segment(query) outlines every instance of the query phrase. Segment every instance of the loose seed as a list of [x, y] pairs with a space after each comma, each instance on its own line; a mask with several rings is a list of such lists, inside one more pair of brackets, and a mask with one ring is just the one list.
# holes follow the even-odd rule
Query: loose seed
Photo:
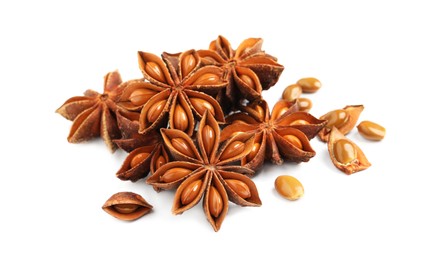
[[299, 98], [297, 99], [298, 101], [298, 105], [299, 111], [308, 112], [312, 107], [312, 101], [310, 99], [306, 98]]
[[282, 175], [278, 177], [277, 177], [274, 184], [275, 188], [280, 195], [285, 198], [289, 200], [296, 200], [303, 196], [304, 194], [304, 190], [303, 186], [300, 182], [300, 181], [293, 177], [288, 175]]
[[371, 140], [377, 141], [382, 140], [385, 136], [386, 131], [384, 127], [378, 124], [371, 121], [362, 121], [357, 127], [359, 133], [365, 138]]
[[291, 101], [296, 99], [299, 98], [302, 93], [302, 88], [301, 86], [296, 84], [292, 84], [292, 85], [287, 86], [283, 92], [282, 97], [283, 100]]
[[318, 79], [311, 77], [307, 77], [309, 78], [303, 78], [297, 81], [297, 84], [301, 86], [303, 92], [306, 93], [313, 93], [317, 91], [321, 88], [322, 84], [321, 83]]

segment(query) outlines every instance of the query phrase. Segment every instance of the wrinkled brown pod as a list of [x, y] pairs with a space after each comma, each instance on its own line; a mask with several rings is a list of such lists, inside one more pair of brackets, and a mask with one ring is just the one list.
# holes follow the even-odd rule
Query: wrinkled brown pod
[[119, 192], [110, 197], [104, 204], [102, 207], [102, 209], [112, 216], [121, 220], [131, 221], [140, 218], [148, 213], [152, 210], [153, 206], [148, 203], [143, 197], [135, 193], [131, 192]]
[[365, 155], [359, 147], [353, 142], [344, 136], [337, 128], [333, 126], [328, 142], [328, 150], [332, 161], [335, 166], [340, 170], [349, 175], [356, 172], [364, 170], [371, 166], [371, 164], [368, 160]]
[[150, 165], [152, 156], [158, 147], [157, 145], [153, 145], [149, 146], [143, 146], [136, 149], [129, 153], [123, 163], [121, 167], [116, 174], [117, 177], [122, 180], [129, 180], [134, 182], [142, 178], [146, 177], [150, 170]]
[[326, 127], [321, 130], [318, 134], [321, 141], [326, 142], [328, 141], [331, 130], [334, 125], [343, 135], [345, 135], [350, 132], [355, 126], [362, 111], [363, 111], [364, 107], [363, 105], [348, 105], [342, 109], [332, 110], [319, 118], [323, 120], [327, 120]]

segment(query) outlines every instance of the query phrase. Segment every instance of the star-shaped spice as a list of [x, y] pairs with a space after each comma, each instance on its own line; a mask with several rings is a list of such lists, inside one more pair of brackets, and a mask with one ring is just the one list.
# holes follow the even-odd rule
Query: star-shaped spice
[[275, 104], [271, 115], [266, 101], [261, 101], [261, 103], [242, 106], [241, 111], [230, 115], [226, 120], [231, 124], [224, 128], [221, 134], [221, 140], [231, 139], [233, 135], [239, 132], [251, 133], [255, 133], [255, 142], [252, 150], [242, 161], [242, 165], [255, 170], [260, 168], [263, 164], [265, 159], [271, 161], [276, 164], [282, 164], [284, 159], [296, 162], [306, 162], [315, 155], [315, 151], [311, 147], [309, 140], [315, 136], [326, 125], [326, 120], [320, 120], [306, 112], [300, 112], [296, 103], [282, 100]]
[[175, 196], [172, 210], [174, 214], [180, 214], [196, 205], [203, 198], [203, 206], [205, 214], [215, 231], [219, 230], [228, 210], [228, 200], [242, 206], [260, 206], [261, 202], [255, 184], [247, 175], [253, 175], [253, 170], [234, 164], [248, 154], [253, 146], [253, 135], [242, 133], [231, 138], [220, 146], [220, 129], [217, 122], [208, 110], [200, 122], [197, 134], [197, 144], [185, 133], [179, 130], [171, 129], [161, 129], [164, 142], [175, 160], [165, 164], [147, 179], [147, 183], [152, 185], [157, 189], [170, 189], [178, 187]]
[[261, 99], [261, 91], [268, 89], [277, 82], [284, 68], [283, 66], [278, 63], [276, 58], [267, 54], [261, 49], [263, 41], [261, 38], [248, 38], [241, 43], [236, 50], [233, 50], [229, 41], [224, 36], [220, 36], [210, 43], [209, 50], [199, 50], [198, 52], [204, 64], [213, 64], [222, 67], [225, 71], [226, 78], [229, 84], [226, 90], [225, 97], [229, 99], [233, 104], [237, 103], [241, 96], [253, 101]]
[[[224, 122], [224, 115], [220, 105], [211, 95], [215, 95], [223, 88], [227, 87], [227, 81], [223, 79], [223, 75], [224, 71], [220, 68], [215, 66], [209, 66], [201, 67], [200, 58], [195, 50], [191, 50], [178, 54], [174, 54], [162, 53], [163, 60], [154, 54], [143, 52], [138, 52], [139, 66], [146, 79], [150, 82], [149, 86], [141, 86], [140, 90], [147, 90], [153, 93], [152, 97], [145, 103], [140, 112], [140, 133], [144, 134], [154, 129], [169, 125], [170, 129], [178, 129], [185, 132], [190, 136], [193, 134], [196, 122], [195, 117], [199, 120], [202, 114], [207, 110], [220, 122]], [[169, 117], [165, 116], [169, 113]]]
[[88, 140], [95, 137], [101, 136], [110, 150], [114, 151], [118, 147], [111, 141], [114, 139], [120, 138], [121, 133], [118, 127], [115, 115], [118, 108], [116, 102], [125, 86], [122, 82], [120, 75], [118, 71], [114, 71], [107, 74], [104, 78], [104, 88], [103, 95], [93, 90], [87, 90], [84, 94], [84, 96], [76, 96], [69, 99], [59, 108], [55, 111], [67, 119], [73, 121], [70, 132], [67, 140], [72, 143], [77, 143]]

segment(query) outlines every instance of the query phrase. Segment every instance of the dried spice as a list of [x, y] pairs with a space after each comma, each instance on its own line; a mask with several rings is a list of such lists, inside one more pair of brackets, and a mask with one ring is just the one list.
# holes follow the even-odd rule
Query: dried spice
[[286, 175], [280, 175], [275, 179], [274, 186], [278, 193], [283, 197], [289, 200], [296, 200], [303, 196], [304, 194], [304, 190], [303, 186], [299, 180], [292, 176]]
[[357, 127], [359, 133], [365, 138], [369, 140], [378, 141], [382, 140], [385, 136], [386, 131], [384, 127], [378, 124], [371, 121], [362, 121]]
[[199, 50], [198, 52], [204, 64], [212, 64], [222, 67], [225, 71], [226, 80], [229, 84], [225, 91], [225, 98], [229, 100], [232, 104], [237, 104], [242, 97], [252, 101], [261, 99], [262, 90], [266, 90], [275, 85], [284, 68], [281, 64], [277, 63], [277, 59], [274, 57], [265, 53], [262, 49], [263, 40], [260, 38], [248, 38], [241, 43], [236, 50], [233, 50], [229, 41], [224, 36], [219, 36], [217, 39], [211, 42], [208, 50]]
[[148, 203], [143, 197], [138, 194], [131, 192], [120, 192], [111, 196], [104, 204], [101, 208], [106, 212], [116, 218], [129, 221], [137, 219], [143, 216], [152, 211], [153, 206]]
[[59, 108], [55, 111], [67, 119], [73, 121], [73, 123], [67, 140], [72, 143], [77, 143], [89, 140], [90, 138], [101, 136], [110, 150], [114, 151], [118, 147], [111, 141], [114, 139], [120, 138], [121, 134], [117, 124], [115, 113], [118, 109], [116, 103], [121, 93], [124, 86], [120, 85], [122, 81], [118, 70], [107, 74], [104, 78], [104, 92], [101, 94], [93, 90], [87, 90], [84, 94], [84, 96], [76, 96], [69, 99]]
[[174, 160], [161, 166], [156, 172], [147, 179], [147, 183], [153, 185], [157, 190], [177, 188], [174, 200], [172, 212], [176, 214], [181, 214], [194, 206], [203, 198], [203, 206], [205, 214], [215, 231], [219, 230], [228, 210], [228, 200], [242, 206], [260, 206], [261, 202], [255, 184], [248, 176], [253, 174], [253, 171], [245, 167], [234, 164], [249, 153], [253, 146], [253, 135], [242, 133], [231, 138], [220, 146], [220, 129], [217, 122], [208, 110], [202, 117], [197, 134], [197, 146], [187, 134], [179, 130], [165, 129], [161, 130], [164, 141]]
[[[138, 54], [139, 66], [144, 76], [151, 84], [147, 85], [140, 85], [138, 89], [145, 91], [156, 91], [143, 106], [140, 113], [140, 133], [145, 134], [155, 129], [168, 126], [172, 129], [177, 129], [185, 132], [191, 136], [194, 131], [196, 121], [195, 118], [200, 119], [201, 115], [207, 110], [220, 122], [224, 122], [224, 115], [220, 105], [211, 95], [216, 95], [220, 89], [225, 88], [228, 83], [223, 78], [224, 72], [221, 68], [214, 66], [200, 66], [200, 58], [195, 50], [191, 50], [178, 54], [174, 54], [162, 53], [163, 60], [154, 54], [140, 51]], [[165, 116], [169, 113], [169, 117]], [[152, 85], [156, 86], [154, 89]]]
[[282, 164], [284, 159], [296, 162], [306, 162], [315, 155], [315, 151], [311, 147], [309, 140], [313, 138], [326, 124], [326, 120], [320, 120], [305, 112], [298, 111], [297, 103], [283, 100], [276, 103], [271, 114], [269, 112], [268, 104], [263, 100], [261, 103], [241, 106], [241, 112], [235, 113], [227, 118], [228, 122], [233, 122], [224, 128], [221, 134], [221, 139], [226, 140], [230, 138], [237, 132], [255, 133], [255, 139], [254, 148], [248, 156], [242, 160], [242, 165], [255, 170], [261, 167], [265, 159], [271, 161], [276, 164]]

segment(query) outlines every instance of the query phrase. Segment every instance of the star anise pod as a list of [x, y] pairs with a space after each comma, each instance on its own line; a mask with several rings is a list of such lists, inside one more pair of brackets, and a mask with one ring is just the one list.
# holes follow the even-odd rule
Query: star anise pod
[[[199, 119], [207, 109], [220, 122], [224, 122], [224, 115], [219, 103], [210, 95], [216, 95], [219, 90], [226, 87], [227, 83], [223, 78], [223, 70], [215, 66], [200, 67], [200, 58], [195, 50], [191, 50], [178, 54], [162, 53], [163, 60], [154, 54], [143, 52], [138, 52], [139, 64], [140, 68], [145, 78], [150, 82], [143, 85], [137, 88], [153, 94], [141, 109], [140, 118], [140, 133], [144, 134], [152, 130], [168, 125], [172, 129], [178, 129], [184, 131], [189, 135], [193, 134], [196, 122], [195, 117]], [[165, 116], [169, 113], [169, 117]]]
[[255, 170], [260, 168], [263, 164], [265, 159], [271, 161], [276, 164], [283, 164], [283, 159], [296, 162], [306, 162], [315, 155], [315, 151], [311, 147], [309, 140], [316, 136], [319, 131], [325, 126], [327, 120], [320, 120], [308, 113], [298, 111], [297, 103], [281, 100], [276, 103], [271, 114], [269, 112], [268, 104], [263, 100], [258, 104], [254, 103], [240, 107], [242, 111], [233, 114], [227, 117], [227, 122], [233, 122], [222, 130], [221, 135], [221, 140], [225, 140], [229, 139], [238, 132], [255, 133], [255, 142], [252, 150], [242, 161], [242, 165]]
[[255, 184], [247, 175], [253, 175], [253, 171], [245, 167], [234, 164], [249, 153], [253, 145], [253, 135], [242, 133], [231, 138], [220, 146], [220, 129], [217, 122], [208, 110], [200, 122], [197, 134], [197, 144], [185, 133], [179, 130], [171, 129], [160, 129], [166, 146], [175, 160], [165, 164], [147, 179], [147, 183], [152, 185], [157, 189], [170, 189], [178, 187], [174, 199], [172, 213], [181, 214], [194, 206], [203, 198], [203, 206], [205, 214], [215, 231], [219, 230], [228, 210], [228, 200], [242, 206], [260, 206], [261, 202]]
[[225, 95], [234, 105], [241, 96], [252, 101], [261, 99], [261, 91], [268, 89], [276, 83], [284, 68], [281, 64], [277, 63], [277, 59], [261, 50], [263, 41], [261, 38], [248, 38], [241, 43], [236, 50], [233, 50], [229, 41], [224, 36], [220, 36], [210, 43], [209, 50], [199, 50], [198, 52], [201, 58], [203, 64], [213, 64], [222, 67], [225, 71], [226, 78], [229, 83]]
[[116, 102], [125, 86], [122, 82], [120, 75], [118, 71], [114, 71], [107, 74], [104, 78], [104, 88], [103, 95], [93, 90], [89, 90], [85, 91], [84, 96], [76, 96], [69, 99], [59, 108], [55, 111], [67, 119], [73, 121], [70, 132], [67, 140], [72, 143], [77, 143], [88, 140], [95, 137], [101, 136], [110, 150], [113, 151], [117, 148], [111, 139], [116, 139], [121, 137], [121, 133], [118, 127], [115, 114], [117, 107]]

